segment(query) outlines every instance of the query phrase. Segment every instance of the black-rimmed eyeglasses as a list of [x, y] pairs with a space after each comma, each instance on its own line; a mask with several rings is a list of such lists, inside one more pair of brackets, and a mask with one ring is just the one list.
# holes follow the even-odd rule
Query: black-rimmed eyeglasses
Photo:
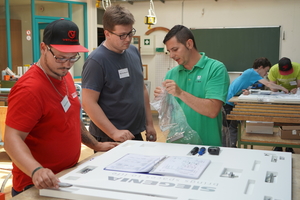
[[48, 50], [51, 52], [57, 63], [64, 63], [68, 61], [70, 61], [72, 63], [77, 62], [81, 57], [78, 52], [77, 55], [73, 57], [69, 58], [59, 58], [55, 56], [55, 55], [49, 46], [47, 46]]
[[109, 32], [121, 38], [119, 39], [121, 40], [125, 40], [128, 36], [131, 37], [135, 35], [136, 31], [133, 27], [132, 31], [127, 34], [119, 35], [111, 31], [107, 30]]

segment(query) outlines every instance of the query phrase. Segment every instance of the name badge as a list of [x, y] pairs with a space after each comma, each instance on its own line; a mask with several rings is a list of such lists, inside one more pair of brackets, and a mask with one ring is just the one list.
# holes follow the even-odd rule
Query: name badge
[[129, 73], [128, 68], [124, 68], [126, 69], [122, 69], [118, 70], [119, 75], [120, 79], [124, 78], [129, 77]]
[[75, 92], [71, 94], [72, 98], [76, 98], [78, 96], [77, 92]]
[[297, 85], [297, 82], [295, 81], [290, 81], [290, 85]]
[[67, 96], [65, 96], [61, 102], [61, 104], [65, 112], [67, 112], [71, 105], [69, 100]]

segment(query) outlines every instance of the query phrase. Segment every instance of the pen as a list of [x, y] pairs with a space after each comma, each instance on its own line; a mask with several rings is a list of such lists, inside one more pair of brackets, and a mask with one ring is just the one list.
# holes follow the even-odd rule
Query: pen
[[197, 156], [200, 156], [204, 154], [205, 154], [206, 148], [205, 147], [201, 147], [201, 148], [198, 153], [199, 155]]

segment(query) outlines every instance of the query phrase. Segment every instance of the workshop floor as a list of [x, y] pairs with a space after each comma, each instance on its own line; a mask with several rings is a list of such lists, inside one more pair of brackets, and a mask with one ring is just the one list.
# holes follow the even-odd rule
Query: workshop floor
[[[11, 161], [9, 157], [2, 146], [0, 146], [0, 184], [2, 184], [2, 183], [8, 174], [11, 171], [6, 169], [11, 169]], [[160, 130], [158, 124], [158, 119], [157, 114], [153, 114], [153, 117], [155, 128], [157, 132], [157, 141], [160, 142], [165, 142], [166, 138], [162, 132]], [[90, 149], [84, 145], [82, 145], [81, 151], [81, 155], [80, 160], [82, 160], [89, 156], [93, 154], [93, 150]], [[11, 199], [11, 193], [10, 195], [11, 189], [11, 184], [12, 186], [11, 177], [6, 184], [5, 187], [4, 191], [5, 195], [5, 199], [7, 200]], [[272, 150], [273, 147], [256, 146], [252, 147], [255, 149], [264, 150]], [[294, 148], [294, 150], [296, 154], [300, 154], [300, 149], [298, 148]]]

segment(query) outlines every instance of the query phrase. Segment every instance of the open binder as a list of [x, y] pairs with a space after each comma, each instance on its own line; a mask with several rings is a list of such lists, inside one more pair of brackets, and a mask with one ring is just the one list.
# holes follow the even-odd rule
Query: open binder
[[118, 171], [136, 173], [146, 173], [150, 174], [172, 176], [181, 177], [185, 178], [198, 179], [200, 176], [208, 166], [210, 164], [210, 160], [195, 156], [194, 157], [190, 156], [160, 156], [144, 155], [128, 153], [103, 169], [107, 170]]

